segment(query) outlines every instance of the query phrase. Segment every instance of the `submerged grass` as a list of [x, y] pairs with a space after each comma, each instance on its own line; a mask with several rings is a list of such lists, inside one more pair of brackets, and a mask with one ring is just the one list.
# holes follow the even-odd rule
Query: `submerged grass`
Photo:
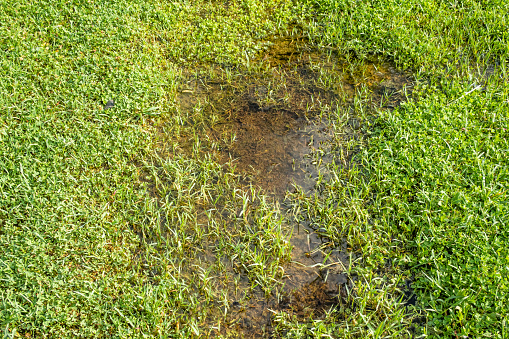
[[[284, 310], [274, 311], [272, 336], [377, 338], [386, 337], [508, 337], [508, 173], [508, 5], [505, 1], [353, 1], [347, 0], [186, 2], [134, 1], [0, 2], [0, 158], [0, 327], [5, 337], [171, 337], [242, 336], [228, 316], [235, 303], [242, 304], [258, 292], [277, 298], [291, 250], [284, 218], [303, 219], [328, 239], [323, 248], [336, 248], [346, 240], [353, 260], [344, 270], [351, 281], [349, 290], [341, 291], [338, 305], [322, 316], [305, 321]], [[317, 192], [310, 195], [298, 190], [286, 200], [294, 214], [281, 215], [278, 206], [257, 188], [247, 186], [230, 167], [219, 165], [202, 130], [219, 116], [213, 109], [207, 117], [202, 116], [204, 101], [198, 96], [186, 110], [177, 101], [186, 73], [199, 75], [211, 63], [224, 70], [223, 84], [232, 85], [239, 73], [268, 71], [262, 52], [269, 46], [269, 34], [289, 34], [288, 26], [306, 43], [343, 57], [351, 65], [350, 75], [357, 85], [366, 80], [362, 70], [372, 56], [394, 60], [399, 67], [411, 70], [416, 84], [402, 105], [386, 106], [390, 92], [370, 93], [369, 87], [355, 86], [356, 97], [323, 112], [334, 134], [329, 152], [315, 150], [318, 167]], [[318, 61], [312, 65], [324, 87], [341, 93], [341, 76]], [[418, 295], [414, 306], [404, 296], [409, 287]], [[115, 99], [114, 107], [104, 110], [105, 102]], [[346, 132], [353, 127], [363, 133]]]

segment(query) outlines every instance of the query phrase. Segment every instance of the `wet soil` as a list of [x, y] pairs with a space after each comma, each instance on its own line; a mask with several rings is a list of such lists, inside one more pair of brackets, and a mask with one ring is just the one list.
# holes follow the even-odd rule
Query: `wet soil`
[[[311, 164], [310, 157], [306, 158], [312, 148], [317, 149], [330, 139], [330, 131], [325, 123], [317, 120], [311, 121], [318, 112], [307, 111], [305, 106], [310, 100], [310, 96], [316, 93], [320, 97], [320, 91], [315, 88], [300, 89], [297, 93], [290, 91], [286, 92], [287, 98], [285, 103], [262, 106], [257, 97], [261, 93], [268, 91], [265, 86], [250, 85], [243, 96], [233, 102], [229, 113], [232, 117], [225, 123], [217, 126], [208, 133], [214, 141], [219, 142], [218, 149], [222, 162], [231, 161], [238, 171], [255, 176], [254, 182], [268, 192], [279, 198], [284, 197], [286, 191], [295, 183], [307, 190], [311, 189], [314, 183], [309, 177], [315, 170]], [[221, 143], [221, 136], [226, 134], [233, 135], [233, 140], [229, 143]], [[293, 89], [298, 87], [294, 84], [290, 84], [286, 81], [285, 85]], [[282, 101], [281, 97], [274, 101]], [[330, 98], [334, 95], [329, 93]]]
[[[229, 319], [230, 326], [225, 328], [225, 332], [233, 330], [237, 333], [242, 333], [244, 338], [261, 338], [270, 337], [273, 329], [272, 320], [275, 314], [282, 312], [286, 313], [300, 321], [305, 321], [310, 318], [318, 319], [326, 312], [340, 304], [350, 304], [354, 291], [354, 283], [357, 278], [346, 273], [350, 260], [357, 258], [354, 254], [348, 253], [345, 243], [339, 248], [328, 251], [319, 248], [326, 243], [316, 233], [307, 231], [292, 236], [291, 242], [293, 246], [292, 257], [292, 262], [285, 266], [284, 285], [278, 292], [267, 298], [261, 293], [252, 293], [249, 300], [243, 303], [233, 302], [232, 309]], [[324, 257], [327, 252], [328, 258]]]
[[[285, 194], [297, 185], [309, 194], [314, 193], [317, 173], [317, 150], [328, 151], [331, 142], [337, 142], [327, 120], [327, 116], [339, 108], [348, 108], [362, 88], [368, 88], [373, 105], [390, 109], [396, 107], [406, 96], [401, 90], [410, 83], [410, 78], [390, 64], [381, 62], [362, 65], [362, 69], [354, 70], [337, 56], [321, 53], [302, 46], [298, 39], [280, 39], [272, 41], [272, 47], [260, 56], [267, 70], [261, 74], [241, 74], [236, 77], [234, 84], [203, 78], [190, 79], [182, 90], [180, 109], [188, 112], [192, 123], [202, 123], [205, 133], [210, 141], [210, 149], [223, 164], [234, 167], [237, 173], [245, 174], [247, 182], [260, 187], [284, 206]], [[295, 225], [291, 243], [293, 247], [292, 262], [285, 267], [284, 287], [269, 298], [261, 293], [239, 296], [237, 300], [232, 300], [227, 326], [218, 332], [224, 334], [232, 330], [247, 338], [270, 337], [273, 313], [286, 312], [302, 320], [312, 316], [317, 318], [339, 303], [348, 301], [352, 293], [354, 278], [347, 275], [345, 271], [355, 254], [348, 252], [346, 243], [339, 248], [330, 248], [328, 242], [312, 229], [303, 225]], [[361, 121], [353, 115], [345, 126], [346, 135], [353, 138], [361, 133]], [[327, 83], [317, 65], [325, 72], [335, 73], [337, 82]]]

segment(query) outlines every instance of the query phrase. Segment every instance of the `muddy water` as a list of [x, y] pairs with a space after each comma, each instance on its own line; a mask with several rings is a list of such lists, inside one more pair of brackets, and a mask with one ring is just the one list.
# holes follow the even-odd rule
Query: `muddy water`
[[[354, 72], [338, 58], [303, 49], [295, 39], [279, 39], [261, 58], [269, 69], [263, 76], [249, 75], [238, 77], [236, 86], [203, 80], [199, 84], [195, 79], [187, 84], [190, 90], [182, 95], [181, 102], [182, 110], [195, 107], [200, 98], [207, 98], [209, 108], [220, 112], [220, 118], [205, 129], [213, 149], [222, 163], [234, 166], [237, 172], [251, 178], [249, 182], [262, 188], [280, 203], [284, 212], [284, 195], [296, 186], [300, 187], [308, 194], [314, 193], [317, 169], [313, 153], [319, 149], [327, 151], [333, 139], [333, 133], [325, 117], [336, 110], [339, 105], [348, 106], [363, 85], [370, 90], [373, 104], [391, 109], [395, 107], [405, 98], [401, 88], [409, 83], [408, 77], [390, 65], [382, 63], [369, 64]], [[346, 242], [339, 248], [326, 248], [327, 241], [306, 225], [295, 225], [291, 241], [293, 247], [292, 262], [285, 267], [284, 288], [268, 299], [261, 293], [249, 296], [249, 302], [242, 304], [233, 299], [227, 327], [220, 331], [223, 335], [233, 330], [248, 338], [269, 337], [271, 332], [271, 323], [274, 312], [283, 311], [303, 320], [312, 316], [316, 318], [340, 302], [346, 302], [353, 285], [352, 278], [345, 272], [351, 260], [355, 260], [355, 254], [349, 253]], [[316, 67], [318, 63], [322, 70], [336, 72], [338, 82], [325, 86]], [[360, 121], [353, 117], [347, 123], [346, 132], [351, 138], [359, 133]]]
[[311, 157], [307, 157], [311, 149], [317, 149], [330, 139], [330, 132], [324, 122], [310, 122], [306, 116], [295, 109], [274, 106], [266, 109], [260, 106], [254, 101], [248, 99], [233, 103], [235, 107], [231, 112], [234, 118], [209, 134], [218, 142], [221, 134], [228, 133], [234, 136], [233, 142], [219, 146], [219, 151], [224, 162], [231, 161], [232, 165], [240, 172], [254, 176], [256, 185], [261, 186], [268, 193], [282, 199], [287, 191], [291, 189], [293, 184], [297, 184], [308, 192], [314, 184], [312, 177], [316, 173]]

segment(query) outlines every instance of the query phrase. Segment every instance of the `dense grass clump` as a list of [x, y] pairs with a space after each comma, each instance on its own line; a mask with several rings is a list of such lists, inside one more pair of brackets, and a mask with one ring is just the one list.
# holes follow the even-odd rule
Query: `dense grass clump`
[[388, 56], [403, 67], [411, 67], [418, 71], [439, 72], [444, 67], [465, 67], [474, 62], [482, 64], [488, 61], [494, 62], [506, 60], [509, 53], [508, 41], [509, 35], [507, 31], [509, 4], [504, 0], [484, 1], [467, 0], [463, 1], [395, 1], [391, 0], [373, 1], [328, 0], [306, 1], [305, 14], [310, 10], [313, 14], [308, 25], [308, 34], [310, 39], [321, 46], [334, 48], [342, 53], [350, 52], [362, 57], [371, 54], [380, 54]]
[[413, 286], [418, 291], [420, 306], [427, 311], [430, 330], [441, 336], [466, 335], [474, 336], [507, 335], [508, 311], [505, 301], [509, 298], [508, 270], [509, 254], [507, 248], [509, 211], [507, 206], [509, 179], [507, 151], [509, 146], [507, 125], [509, 117], [508, 90], [499, 79], [491, 79], [484, 89], [471, 84], [455, 81], [437, 86], [423, 86], [418, 93], [425, 97], [405, 103], [397, 110], [382, 116], [375, 137], [371, 139], [366, 156], [366, 166], [373, 175], [371, 185], [376, 194], [377, 210], [373, 215], [378, 226], [386, 232], [388, 237], [397, 239], [412, 254], [407, 264], [416, 280]]

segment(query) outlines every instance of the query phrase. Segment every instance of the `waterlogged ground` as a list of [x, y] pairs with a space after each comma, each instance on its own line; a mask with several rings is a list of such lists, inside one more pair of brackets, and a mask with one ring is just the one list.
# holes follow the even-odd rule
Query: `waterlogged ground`
[[445, 1], [247, 0], [172, 2], [156, 0], [38, 2], [6, 0], [0, 3], [0, 332], [7, 338], [330, 338], [507, 338], [509, 334], [508, 172], [509, 122], [508, 39], [509, 1]]
[[[277, 288], [268, 294], [259, 289], [252, 289], [250, 279], [240, 272], [240, 282], [228, 300], [231, 307], [225, 314], [224, 327], [217, 327], [214, 335], [240, 335], [246, 338], [271, 337], [273, 332], [275, 314], [283, 313], [302, 322], [310, 318], [318, 320], [328, 311], [350, 303], [355, 292], [355, 275], [348, 274], [349, 268], [359, 257], [344, 240], [339, 244], [329, 241], [325, 229], [313, 228], [292, 206], [294, 196], [288, 195], [294, 192], [308, 196], [320, 194], [318, 181], [331, 175], [326, 168], [331, 161], [332, 145], [361, 138], [360, 120], [354, 116], [348, 117], [339, 130], [327, 120], [337, 112], [353, 110], [354, 97], [362, 91], [368, 92], [372, 104], [388, 109], [398, 106], [411, 90], [412, 84], [409, 76], [387, 63], [376, 62], [364, 64], [361, 69], [348, 69], [349, 65], [334, 53], [321, 53], [292, 38], [273, 39], [267, 51], [261, 54], [261, 71], [248, 73], [239, 73], [221, 82], [219, 75], [195, 77], [184, 82], [178, 100], [181, 110], [191, 116], [197, 112], [210, 118], [203, 124], [199, 138], [206, 141], [207, 154], [243, 178], [243, 184], [259, 188], [272, 202], [282, 217], [283, 228], [287, 230], [291, 254], [280, 267], [282, 273]], [[219, 259], [209, 252], [209, 257], [202, 260], [212, 262]], [[183, 149], [192, 147], [183, 139]]]

